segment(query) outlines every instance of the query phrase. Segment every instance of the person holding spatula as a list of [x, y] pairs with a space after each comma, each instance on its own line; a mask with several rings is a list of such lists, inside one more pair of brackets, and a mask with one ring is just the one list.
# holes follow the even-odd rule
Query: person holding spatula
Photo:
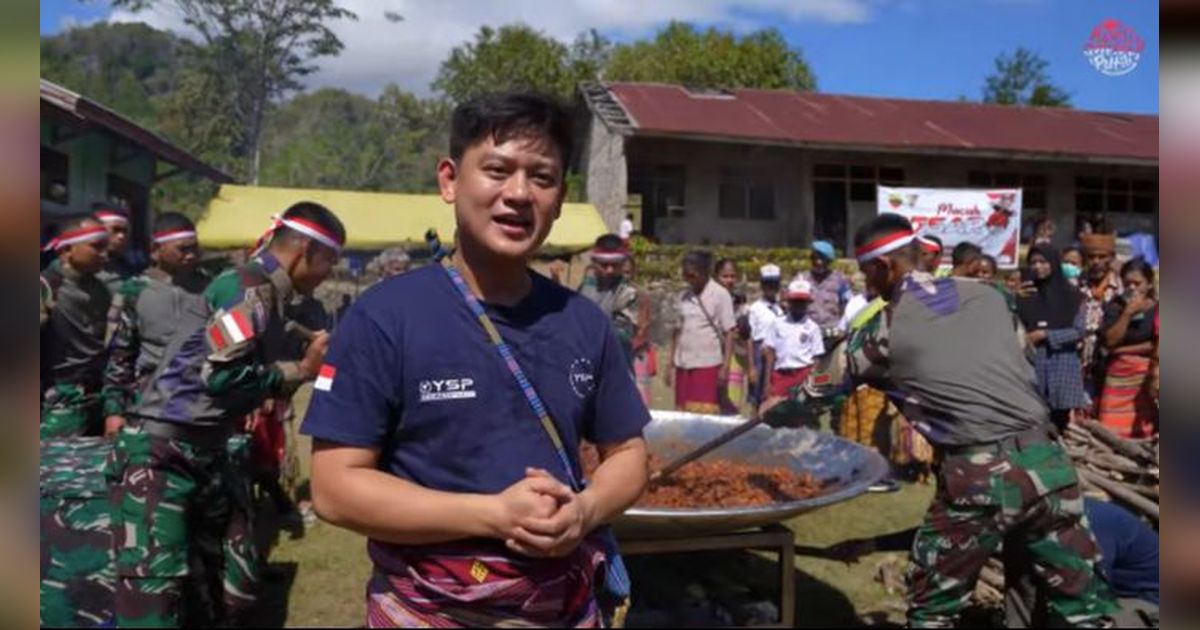
[[967, 279], [935, 277], [918, 269], [918, 252], [911, 223], [897, 214], [881, 214], [858, 231], [855, 238], [856, 256], [869, 286], [888, 303], [870, 321], [852, 334], [846, 348], [851, 378], [878, 383], [934, 447], [937, 493], [914, 539], [907, 578], [908, 622], [912, 627], [952, 627], [967, 603], [986, 561], [1006, 539], [1025, 546], [1047, 593], [1048, 608], [1061, 624], [1084, 627], [1103, 625], [1116, 604], [1096, 571], [1100, 550], [1084, 516], [1081, 489], [1071, 459], [1055, 440], [1046, 404], [1037, 393], [1033, 369], [1026, 357], [1004, 299], [989, 286]]

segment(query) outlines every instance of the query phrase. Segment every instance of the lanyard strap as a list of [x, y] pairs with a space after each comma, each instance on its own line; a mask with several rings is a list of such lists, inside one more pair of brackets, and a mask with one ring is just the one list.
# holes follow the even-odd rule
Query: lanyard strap
[[484, 330], [488, 338], [497, 350], [502, 360], [514, 378], [551, 441], [562, 464], [572, 489], [578, 493], [582, 488], [575, 475], [560, 435], [547, 410], [532, 383], [525, 375], [509, 345], [505, 342], [475, 295], [470, 291], [461, 275], [448, 258], [442, 258], [442, 265], [453, 284]]

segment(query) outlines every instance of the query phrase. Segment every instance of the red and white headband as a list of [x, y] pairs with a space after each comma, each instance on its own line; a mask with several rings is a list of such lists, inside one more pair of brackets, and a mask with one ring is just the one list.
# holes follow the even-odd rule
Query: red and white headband
[[102, 226], [93, 225], [65, 232], [52, 239], [43, 247], [43, 251], [55, 251], [63, 249], [76, 244], [90, 242], [107, 240], [109, 236], [107, 229]]
[[195, 238], [197, 235], [195, 230], [186, 228], [180, 228], [182, 229], [166, 230], [161, 232], [157, 232], [152, 235], [153, 244], [161, 244], [174, 241]]
[[116, 212], [105, 210], [101, 210], [94, 213], [94, 216], [100, 221], [105, 224], [117, 224], [128, 225], [130, 220], [126, 216]]
[[930, 253], [939, 253], [942, 251], [942, 247], [935, 241], [928, 238], [923, 235], [916, 236], [916, 239], [922, 248], [922, 249]]
[[591, 261], [599, 263], [615, 263], [624, 261], [629, 255], [627, 249], [609, 249], [605, 250], [597, 249], [593, 249], [590, 254]]
[[916, 237], [911, 230], [904, 230], [885, 235], [856, 249], [856, 258], [860, 263], [869, 261], [899, 249], [913, 242]]
[[301, 218], [282, 218], [276, 215], [272, 220], [272, 224], [256, 243], [254, 250], [259, 251], [268, 244], [276, 231], [281, 227], [287, 227], [308, 237], [340, 253], [343, 246], [341, 242], [322, 227], [314, 223]]

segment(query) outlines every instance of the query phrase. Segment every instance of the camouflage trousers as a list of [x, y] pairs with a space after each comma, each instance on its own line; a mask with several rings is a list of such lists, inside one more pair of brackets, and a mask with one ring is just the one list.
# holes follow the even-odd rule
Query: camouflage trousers
[[105, 461], [111, 451], [111, 443], [103, 438], [69, 438], [41, 441], [40, 480], [40, 625], [44, 627], [93, 627], [111, 625], [115, 577], [111, 545], [110, 514], [104, 471]]
[[116, 559], [116, 622], [119, 627], [218, 625], [235, 624], [254, 602], [258, 579], [258, 563], [251, 524], [247, 439], [242, 436], [231, 438], [227, 448], [201, 447], [185, 441], [151, 436], [140, 427], [126, 427], [121, 431], [110, 464], [113, 543]]
[[58, 384], [50, 387], [43, 394], [41, 410], [40, 436], [41, 440], [90, 435], [99, 435], [101, 431], [100, 401], [98, 396], [88, 393], [82, 385], [72, 384]]
[[1116, 608], [1113, 597], [1095, 569], [1101, 553], [1086, 521], [1080, 489], [1070, 457], [1056, 443], [1044, 442], [997, 452], [942, 457], [937, 465], [937, 492], [913, 542], [908, 573], [908, 621], [912, 627], [953, 627], [961, 610], [965, 609], [985, 561], [1005, 542], [1023, 545], [1031, 558], [1035, 574], [1045, 590], [1049, 612], [1057, 623], [1078, 627], [1099, 626]]

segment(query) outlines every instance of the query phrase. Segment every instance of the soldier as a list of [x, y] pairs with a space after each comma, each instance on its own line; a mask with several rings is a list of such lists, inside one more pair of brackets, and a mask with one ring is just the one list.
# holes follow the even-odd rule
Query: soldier
[[611, 319], [621, 345], [632, 366], [634, 341], [645, 336], [646, 318], [640, 311], [638, 290], [623, 277], [624, 265], [630, 254], [619, 236], [613, 234], [604, 234], [597, 239], [589, 257], [596, 270], [596, 284], [581, 287], [580, 294], [597, 304]]
[[109, 291], [96, 276], [107, 260], [108, 232], [96, 219], [86, 215], [63, 220], [60, 234], [46, 245], [45, 250], [57, 252], [57, 261], [42, 272], [41, 279], [40, 319], [41, 329], [41, 438], [97, 435], [100, 431], [100, 390], [105, 358], [106, 319], [111, 299]]
[[98, 203], [93, 205], [93, 216], [102, 223], [109, 233], [108, 260], [103, 270], [97, 275], [115, 297], [125, 281], [137, 275], [137, 270], [129, 258], [131, 241], [130, 236], [130, 221], [126, 210], [110, 204]]
[[[289, 344], [284, 309], [294, 293], [310, 293], [331, 273], [345, 239], [342, 223], [325, 207], [304, 201], [291, 207], [273, 224], [247, 265], [218, 276], [205, 291], [208, 320], [190, 315], [170, 343], [119, 433], [110, 473], [113, 479], [114, 544], [117, 566], [116, 613], [118, 626], [234, 623], [254, 601], [258, 564], [245, 510], [246, 472], [226, 451], [227, 442], [248, 415], [267, 398], [290, 395], [300, 383], [316, 377], [328, 340], [327, 333], [315, 333], [301, 360], [283, 360]], [[198, 597], [182, 597], [187, 583], [198, 586]]]
[[104, 376], [103, 391], [106, 435], [114, 435], [124, 423], [124, 415], [134, 402], [135, 395], [155, 371], [162, 360], [168, 344], [182, 325], [198, 326], [209, 314], [203, 291], [210, 280], [197, 267], [200, 251], [194, 225], [190, 219], [178, 213], [164, 213], [156, 219], [152, 238], [151, 255], [154, 265], [142, 275], [124, 281], [113, 296], [109, 319], [114, 331], [109, 344], [109, 357]]
[[900, 215], [883, 214], [858, 231], [855, 241], [857, 259], [870, 287], [889, 303], [854, 333], [846, 346], [851, 374], [861, 381], [884, 381], [904, 414], [934, 446], [938, 490], [913, 544], [908, 577], [908, 621], [914, 627], [951, 627], [967, 602], [984, 564], [1005, 539], [1025, 546], [1045, 587], [1049, 609], [1063, 623], [1075, 626], [1099, 625], [1116, 606], [1096, 571], [1099, 549], [1085, 519], [1079, 484], [1070, 458], [1053, 439], [1048, 409], [1036, 391], [1033, 371], [1014, 333], [1014, 323], [1002, 297], [992, 288], [971, 280], [935, 277], [917, 269], [918, 255], [911, 225]]

